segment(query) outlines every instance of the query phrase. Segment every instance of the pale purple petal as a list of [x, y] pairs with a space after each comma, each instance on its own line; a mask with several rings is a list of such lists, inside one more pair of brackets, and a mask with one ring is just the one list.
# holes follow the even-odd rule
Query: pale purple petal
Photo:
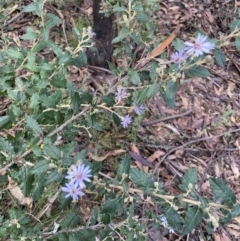
[[123, 127], [123, 128], [127, 128], [129, 125], [130, 123], [131, 125], [132, 120], [131, 116], [129, 114], [127, 115], [126, 116], [122, 118], [122, 122], [121, 123]]
[[198, 57], [199, 56], [203, 55], [205, 53], [209, 53], [215, 47], [214, 43], [207, 41], [207, 36], [206, 36], [199, 34], [198, 33], [197, 39], [196, 37], [195, 43], [191, 43], [187, 41], [184, 43], [186, 47], [185, 49], [187, 53], [191, 55], [194, 54]]
[[67, 182], [66, 187], [61, 187], [61, 190], [66, 193], [68, 193], [65, 196], [65, 198], [72, 197], [73, 200], [77, 200], [79, 195], [80, 197], [84, 195], [84, 194], [79, 187], [75, 184], [68, 183]]
[[116, 92], [115, 93], [115, 97], [117, 100], [117, 102], [121, 102], [123, 99], [127, 98], [127, 93], [124, 89], [118, 88]]
[[139, 106], [138, 106], [133, 102], [132, 104], [134, 108], [135, 113], [138, 115], [139, 115], [143, 112], [145, 108], [143, 104], [142, 104]]

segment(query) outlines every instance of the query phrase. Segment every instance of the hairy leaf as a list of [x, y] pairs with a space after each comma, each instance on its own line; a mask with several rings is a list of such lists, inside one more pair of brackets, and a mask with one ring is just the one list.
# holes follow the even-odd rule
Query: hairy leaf
[[210, 76], [210, 72], [205, 68], [200, 66], [194, 66], [189, 69], [185, 71], [186, 75], [191, 78], [192, 77], [208, 77]]
[[[123, 181], [125, 179], [127, 178], [125, 177], [129, 175], [130, 165], [131, 159], [130, 161], [130, 156], [128, 155], [126, 155], [123, 159], [119, 165], [117, 173], [117, 180], [119, 181]], [[122, 174], [123, 176], [123, 174], [127, 175], [123, 178]]]
[[14, 154], [14, 150], [12, 144], [6, 140], [2, 137], [0, 137], [0, 151], [1, 151], [8, 154], [9, 155], [11, 154], [12, 155]]
[[130, 177], [135, 185], [140, 188], [144, 188], [144, 190], [146, 190], [150, 188], [154, 188], [154, 184], [152, 179], [151, 179], [150, 175], [147, 174], [139, 170], [139, 169], [134, 168], [130, 170]]
[[127, 37], [127, 36], [129, 32], [127, 28], [122, 28], [119, 33], [119, 35], [112, 40], [112, 44], [114, 44], [120, 42], [126, 37]]
[[222, 180], [215, 178], [211, 178], [210, 181], [210, 185], [213, 192], [216, 200], [220, 201], [225, 205], [226, 205], [230, 208], [232, 208], [236, 202], [236, 197], [234, 193], [232, 191]]
[[222, 50], [216, 48], [213, 52], [217, 63], [220, 67], [223, 67], [224, 66], [226, 62], [226, 58]]
[[103, 206], [103, 208], [101, 212], [101, 213], [105, 214], [106, 213], [112, 214], [116, 212], [120, 209], [122, 208], [123, 204], [124, 197], [120, 195], [119, 196], [113, 199], [108, 198], [105, 202]]
[[195, 229], [202, 219], [203, 215], [203, 211], [200, 207], [196, 206], [195, 206], [191, 208], [186, 212], [186, 216], [184, 226], [182, 231], [182, 235], [185, 235], [189, 233], [194, 229]]
[[137, 71], [133, 69], [129, 69], [128, 71], [128, 75], [131, 82], [135, 85], [141, 84], [140, 83], [140, 77]]
[[26, 124], [29, 129], [34, 133], [32, 134], [39, 135], [43, 132], [42, 131], [36, 120], [31, 116], [26, 116]]
[[192, 168], [189, 168], [187, 172], [184, 175], [182, 182], [183, 183], [179, 185], [179, 186], [182, 191], [186, 192], [188, 191], [190, 186], [191, 186], [191, 190], [193, 190], [196, 184], [198, 179], [196, 170], [195, 169], [195, 168], [190, 167]]
[[43, 150], [46, 155], [49, 156], [54, 159], [58, 159], [57, 160], [61, 158], [60, 154], [60, 150], [55, 146], [51, 144], [46, 144], [48, 145], [44, 145], [44, 149]]
[[11, 123], [11, 117], [7, 115], [3, 116], [1, 116], [0, 119], [0, 130], [1, 130], [7, 126], [7, 125]]
[[184, 220], [183, 219], [178, 213], [177, 211], [172, 208], [167, 208], [169, 209], [165, 210], [164, 214], [167, 220], [170, 227], [174, 228], [174, 230], [180, 230], [182, 224]]
[[163, 94], [162, 95], [164, 100], [169, 107], [173, 108], [175, 104], [175, 96], [177, 92], [178, 86], [177, 82], [173, 81], [168, 81], [166, 88]]
[[38, 161], [31, 170], [31, 172], [30, 170], [31, 174], [40, 174], [47, 171], [49, 167], [49, 161], [47, 160], [40, 160], [42, 161]]

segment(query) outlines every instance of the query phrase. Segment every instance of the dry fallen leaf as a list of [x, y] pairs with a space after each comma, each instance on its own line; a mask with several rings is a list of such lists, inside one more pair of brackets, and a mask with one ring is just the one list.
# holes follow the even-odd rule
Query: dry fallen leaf
[[165, 153], [159, 150], [155, 151], [152, 155], [147, 158], [148, 161], [152, 163], [154, 161], [165, 154]]
[[232, 161], [231, 162], [230, 166], [231, 164], [231, 168], [234, 174], [234, 176], [237, 180], [239, 177], [239, 168], [235, 161], [234, 160]]
[[32, 207], [33, 199], [31, 198], [25, 197], [22, 192], [18, 185], [8, 176], [8, 182], [9, 182], [7, 187], [12, 195], [13, 196], [17, 199], [20, 205], [22, 205], [27, 206], [31, 208]]
[[231, 241], [231, 240], [226, 234], [222, 233], [223, 234], [215, 233], [213, 235], [215, 241]]
[[119, 154], [127, 152], [125, 150], [119, 149], [120, 150], [116, 150], [108, 152], [108, 153], [101, 157], [97, 156], [95, 156], [91, 153], [89, 152], [88, 154], [91, 159], [95, 161], [100, 162], [104, 161], [108, 156], [115, 156]]
[[[140, 155], [139, 149], [135, 146], [137, 145], [132, 144], [131, 149], [131, 151], [139, 155]], [[140, 162], [136, 162], [136, 164], [140, 170], [143, 170], [143, 166]]]

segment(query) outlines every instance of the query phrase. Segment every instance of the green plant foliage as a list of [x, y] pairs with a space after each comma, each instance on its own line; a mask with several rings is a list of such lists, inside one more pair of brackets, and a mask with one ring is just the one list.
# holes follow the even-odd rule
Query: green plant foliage
[[218, 65], [222, 67], [224, 66], [226, 62], [226, 58], [223, 52], [219, 49], [215, 49], [213, 53], [214, 53], [215, 58]]
[[230, 208], [232, 208], [236, 202], [236, 197], [234, 193], [232, 191], [224, 182], [220, 180], [215, 178], [211, 178], [210, 181], [211, 188], [214, 194], [215, 199], [219, 201]]
[[195, 169], [193, 168], [189, 168], [187, 172], [185, 174], [182, 181], [182, 184], [179, 185], [179, 188], [184, 192], [188, 192], [190, 190], [194, 189], [194, 188], [197, 183], [197, 173]]
[[183, 235], [190, 233], [193, 229], [195, 229], [200, 222], [203, 216], [203, 211], [200, 207], [196, 206], [193, 207], [188, 209], [188, 211], [186, 213], [185, 223], [182, 231]]
[[168, 81], [167, 84], [166, 88], [162, 95], [164, 100], [169, 107], [173, 108], [175, 104], [175, 96], [177, 92], [178, 84], [177, 82], [173, 81]]
[[[164, 52], [154, 60], [147, 60], [142, 53], [150, 52], [163, 41], [155, 34], [160, 30], [155, 15], [159, 8], [159, 1], [155, 0], [146, 1], [136, 0], [105, 0], [101, 12], [118, 14], [118, 26], [120, 30], [113, 40], [116, 63], [123, 61], [123, 65], [108, 64], [114, 79], [107, 78], [101, 83], [91, 75], [91, 69], [85, 68], [80, 82], [69, 81], [69, 71], [74, 66], [81, 68], [87, 65], [87, 49], [94, 50], [94, 41], [92, 29], [74, 26], [70, 38], [74, 38], [74, 44], [70, 42], [66, 45], [55, 43], [53, 36], [69, 39], [69, 35], [61, 32], [63, 21], [54, 11], [48, 12], [54, 2], [54, 9], [60, 2], [36, 0], [21, 9], [26, 18], [30, 16], [34, 19], [31, 27], [21, 30], [18, 37], [10, 38], [7, 31], [11, 28], [7, 23], [9, 19], [5, 11], [8, 2], [0, 1], [0, 28], [1, 32], [0, 69], [0, 90], [1, 98], [9, 100], [0, 117], [0, 182], [1, 188], [0, 240], [17, 240], [35, 241], [50, 240], [56, 241], [95, 240], [131, 240], [146, 241], [149, 237], [149, 227], [167, 233], [174, 232], [179, 236], [189, 234], [202, 222], [209, 233], [213, 232], [219, 223], [225, 223], [240, 216], [240, 207], [232, 190], [221, 180], [214, 178], [210, 179], [213, 198], [200, 196], [195, 189], [198, 181], [196, 169], [191, 168], [185, 173], [177, 197], [165, 192], [164, 184], [155, 177], [139, 169], [128, 154], [122, 157], [119, 153], [127, 153], [129, 140], [137, 140], [140, 122], [148, 111], [146, 102], [160, 92], [168, 105], [173, 108], [179, 84], [183, 77], [191, 78], [196, 76], [204, 78], [210, 76], [205, 52], [198, 56], [188, 53], [186, 59], [180, 63]], [[226, 58], [221, 48], [227, 39], [221, 38], [214, 46], [207, 55], [213, 54], [218, 65], [224, 67]], [[236, 47], [239, 51], [239, 19], [229, 24]], [[170, 47], [171, 52], [183, 50], [186, 54], [186, 41], [176, 38]], [[9, 189], [10, 178], [30, 203], [25, 203]], [[214, 223], [211, 218], [216, 210], [221, 218]], [[152, 203], [156, 205], [156, 209], [151, 208]], [[142, 158], [144, 165], [149, 162]], [[88, 26], [82, 18], [83, 26]]]
[[210, 72], [205, 68], [200, 66], [194, 66], [192, 67], [185, 71], [185, 72], [188, 77], [208, 77], [210, 76]]

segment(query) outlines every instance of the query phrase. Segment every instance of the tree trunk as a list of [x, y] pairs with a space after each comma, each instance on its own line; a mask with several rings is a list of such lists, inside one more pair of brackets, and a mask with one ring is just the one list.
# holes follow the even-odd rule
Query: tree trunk
[[94, 40], [95, 42], [95, 46], [97, 49], [97, 51], [89, 51], [88, 54], [88, 60], [89, 64], [96, 66], [107, 68], [108, 68], [108, 64], [107, 61], [111, 61], [111, 57], [113, 48], [111, 42], [114, 36], [114, 31], [113, 26], [114, 18], [113, 14], [108, 17], [105, 17], [105, 15], [101, 13], [99, 13], [101, 0], [93, 0], [93, 31], [94, 31], [96, 35]]

